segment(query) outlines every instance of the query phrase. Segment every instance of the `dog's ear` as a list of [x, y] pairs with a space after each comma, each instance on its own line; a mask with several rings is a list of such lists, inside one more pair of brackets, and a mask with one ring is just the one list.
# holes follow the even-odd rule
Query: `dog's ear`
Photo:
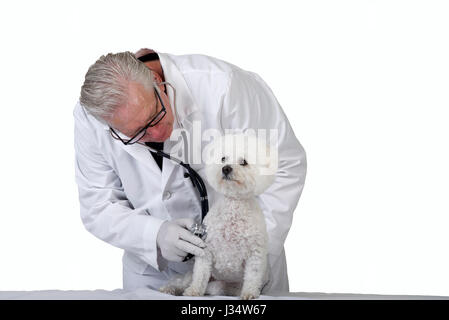
[[274, 182], [275, 176], [276, 175], [262, 175], [256, 178], [256, 186], [254, 192], [254, 193], [256, 196], [261, 194]]
[[277, 167], [275, 168], [269, 164], [265, 164], [267, 165], [260, 165], [258, 166], [259, 174], [256, 179], [256, 186], [254, 191], [255, 195], [259, 195], [263, 193], [274, 181], [276, 175]]
[[256, 185], [255, 194], [258, 195], [262, 193], [273, 183], [278, 167], [278, 158], [277, 147], [275, 144], [272, 148], [262, 139], [254, 137], [253, 143], [257, 143], [256, 162], [256, 166], [258, 170], [258, 174], [256, 180]]
[[203, 161], [206, 165], [213, 164], [219, 164], [218, 160], [221, 159], [222, 155], [222, 147], [224, 136], [217, 135], [219, 136], [213, 136], [210, 143], [207, 144], [204, 148], [202, 152], [202, 157]]

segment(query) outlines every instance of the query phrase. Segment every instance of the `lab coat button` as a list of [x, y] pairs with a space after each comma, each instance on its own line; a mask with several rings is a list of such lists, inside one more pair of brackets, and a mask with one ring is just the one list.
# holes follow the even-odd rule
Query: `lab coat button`
[[172, 194], [168, 191], [166, 191], [165, 193], [164, 191], [163, 198], [165, 200], [167, 200], [171, 198]]

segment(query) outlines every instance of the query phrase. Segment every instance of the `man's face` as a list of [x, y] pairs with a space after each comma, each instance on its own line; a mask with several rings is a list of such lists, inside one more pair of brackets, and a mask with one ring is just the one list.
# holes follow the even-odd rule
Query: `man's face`
[[[111, 127], [119, 131], [130, 138], [132, 137], [150, 122], [162, 108], [160, 101], [153, 90], [147, 90], [140, 84], [132, 81], [129, 85], [129, 98], [127, 104], [117, 109], [112, 117], [108, 121]], [[145, 136], [138, 142], [163, 142], [169, 138], [173, 130], [173, 125], [174, 119], [172, 110], [167, 95], [160, 89], [160, 96], [166, 109], [166, 115], [156, 126], [147, 128]]]

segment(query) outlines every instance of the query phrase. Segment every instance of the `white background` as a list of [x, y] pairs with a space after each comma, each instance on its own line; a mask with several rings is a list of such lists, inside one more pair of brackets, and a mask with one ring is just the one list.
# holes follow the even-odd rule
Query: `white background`
[[74, 177], [73, 124], [72, 112], [87, 68], [102, 54], [149, 47], [161, 52], [177, 54], [199, 53], [215, 56], [261, 75], [274, 91], [308, 155], [308, 176], [286, 244], [291, 291], [449, 295], [448, 215], [449, 211], [449, 110], [449, 4], [443, 1], [108, 1], [1, 1], [0, 9], [1, 50], [0, 54], [1, 102], [0, 130], [1, 140], [0, 290], [77, 289], [115, 289], [121, 287], [121, 250], [100, 241], [85, 230], [79, 217], [78, 195]]

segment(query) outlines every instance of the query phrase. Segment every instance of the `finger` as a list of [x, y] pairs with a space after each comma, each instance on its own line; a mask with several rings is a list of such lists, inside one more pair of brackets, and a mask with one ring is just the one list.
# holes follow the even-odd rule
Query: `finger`
[[180, 240], [178, 240], [176, 244], [177, 248], [178, 248], [188, 253], [190, 253], [196, 256], [203, 256], [204, 254], [204, 250], [188, 242]]
[[179, 238], [183, 240], [191, 243], [195, 245], [196, 246], [204, 248], [206, 245], [204, 241], [200, 238], [197, 236], [186, 230], [180, 230], [179, 237]]
[[187, 252], [184, 251], [176, 247], [176, 241], [169, 246], [170, 247], [165, 247], [162, 249], [161, 250], [162, 256], [168, 260], [171, 261], [179, 256], [179, 257], [183, 257], [187, 255]]
[[195, 222], [192, 218], [185, 218], [181, 219], [178, 219], [174, 221], [177, 224], [182, 227], [187, 228], [185, 229], [190, 229]]
[[175, 243], [174, 246], [167, 252], [165, 252], [165, 256], [163, 253], [164, 258], [165, 258], [170, 261], [174, 261], [177, 262], [182, 261], [187, 254], [187, 252], [178, 248], [177, 247]]
[[170, 255], [166, 257], [166, 260], [173, 262], [182, 262], [184, 260], [185, 256], [186, 255], [182, 256], [174, 254], [170, 254]]
[[187, 252], [181, 248], [178, 247], [177, 243], [175, 243], [175, 246], [173, 248], [172, 253], [177, 256], [184, 258], [187, 254]]

